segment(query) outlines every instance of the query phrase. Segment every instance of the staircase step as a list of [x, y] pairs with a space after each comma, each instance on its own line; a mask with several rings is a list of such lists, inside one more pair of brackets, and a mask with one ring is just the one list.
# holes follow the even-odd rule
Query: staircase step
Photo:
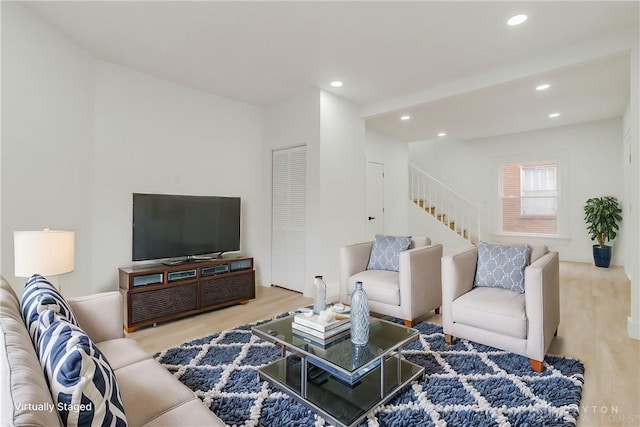
[[[414, 203], [422, 208], [428, 213], [432, 215], [445, 225], [462, 237], [470, 241], [474, 244], [477, 244], [477, 239], [470, 239], [468, 229], [456, 229], [455, 221], [447, 221], [446, 213], [438, 213], [435, 206], [428, 206], [426, 199], [411, 199]], [[473, 241], [476, 240], [476, 242]]]

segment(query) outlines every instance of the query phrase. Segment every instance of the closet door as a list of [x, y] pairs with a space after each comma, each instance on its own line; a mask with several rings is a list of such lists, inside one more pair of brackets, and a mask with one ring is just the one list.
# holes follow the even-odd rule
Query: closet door
[[306, 146], [302, 146], [279, 150], [274, 150], [272, 154], [272, 259], [271, 267], [272, 279], [272, 284], [300, 292], [304, 292], [305, 266], [306, 194]]

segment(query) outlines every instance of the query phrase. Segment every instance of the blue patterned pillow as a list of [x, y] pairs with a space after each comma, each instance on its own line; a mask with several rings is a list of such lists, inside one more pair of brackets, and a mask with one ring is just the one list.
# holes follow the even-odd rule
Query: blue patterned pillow
[[38, 325], [38, 319], [41, 313], [47, 310], [52, 310], [71, 323], [79, 327], [79, 325], [70, 306], [57, 289], [45, 278], [39, 274], [35, 274], [26, 282], [21, 301], [21, 308], [24, 321], [34, 344], [37, 348], [39, 336], [41, 331]]
[[498, 245], [480, 241], [478, 245], [478, 259], [477, 268], [474, 281], [474, 286], [479, 287], [498, 287], [503, 288], [524, 294], [524, 272], [525, 268], [529, 263], [531, 249], [528, 245], [512, 246]]
[[411, 243], [411, 237], [397, 236], [386, 236], [377, 234], [373, 244], [367, 268], [367, 270], [380, 270], [399, 271], [399, 256], [400, 252], [407, 250]]
[[127, 423], [121, 398], [114, 373], [106, 359], [84, 331], [61, 318], [59, 314], [52, 310], [45, 310], [40, 316], [39, 321], [42, 331], [39, 342], [38, 354], [49, 384], [53, 399], [64, 426], [126, 426]]

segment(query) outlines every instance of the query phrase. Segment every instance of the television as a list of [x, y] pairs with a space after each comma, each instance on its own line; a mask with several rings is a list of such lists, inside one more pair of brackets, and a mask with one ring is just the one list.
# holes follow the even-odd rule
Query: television
[[220, 256], [225, 252], [238, 251], [240, 247], [240, 223], [241, 201], [240, 197], [197, 196], [133, 193], [132, 240], [132, 261], [184, 258], [175, 262], [197, 259], [211, 259], [201, 255], [212, 254]]

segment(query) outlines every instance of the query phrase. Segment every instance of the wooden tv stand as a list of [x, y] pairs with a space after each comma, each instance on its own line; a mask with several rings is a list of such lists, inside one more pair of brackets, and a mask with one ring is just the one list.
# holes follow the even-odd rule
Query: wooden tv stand
[[155, 324], [159, 322], [180, 318], [210, 310], [247, 302], [255, 297], [255, 272], [252, 258], [239, 256], [231, 256], [212, 260], [192, 262], [169, 266], [159, 264], [119, 268], [119, 286], [124, 302], [124, 329], [130, 333], [141, 327]]

